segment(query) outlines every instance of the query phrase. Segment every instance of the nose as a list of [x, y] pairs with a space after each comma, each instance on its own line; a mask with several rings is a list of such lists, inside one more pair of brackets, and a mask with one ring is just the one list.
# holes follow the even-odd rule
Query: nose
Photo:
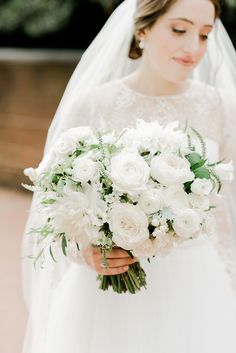
[[186, 54], [188, 54], [192, 56], [196, 55], [200, 47], [199, 38], [199, 36], [188, 36], [190, 37], [186, 38], [186, 42], [184, 43], [183, 50]]

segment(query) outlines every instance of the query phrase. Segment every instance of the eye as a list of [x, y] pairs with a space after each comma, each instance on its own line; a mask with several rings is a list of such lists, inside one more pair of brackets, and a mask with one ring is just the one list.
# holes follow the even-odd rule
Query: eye
[[200, 36], [203, 41], [207, 41], [209, 39], [208, 35], [200, 35]]
[[186, 30], [178, 29], [179, 28], [174, 28], [171, 30], [175, 33], [180, 34], [186, 33]]

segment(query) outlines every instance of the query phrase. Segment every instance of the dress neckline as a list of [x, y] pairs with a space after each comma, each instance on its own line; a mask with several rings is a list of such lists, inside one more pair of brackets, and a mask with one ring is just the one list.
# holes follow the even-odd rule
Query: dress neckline
[[133, 89], [126, 84], [123, 79], [120, 79], [116, 81], [127, 91], [136, 95], [137, 96], [144, 98], [148, 98], [156, 100], [161, 99], [170, 99], [181, 98], [186, 96], [191, 92], [193, 85], [194, 80], [191, 79], [187, 80], [189, 81], [189, 85], [187, 89], [181, 93], [168, 95], [150, 95], [139, 92]]

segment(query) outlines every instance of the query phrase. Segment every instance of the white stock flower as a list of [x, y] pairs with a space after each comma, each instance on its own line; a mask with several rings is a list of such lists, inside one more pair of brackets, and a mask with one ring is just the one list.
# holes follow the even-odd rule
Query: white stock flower
[[155, 255], [156, 251], [155, 246], [154, 248], [153, 240], [149, 239], [146, 239], [144, 242], [133, 250], [132, 253], [135, 257], [140, 258], [150, 257], [154, 255]]
[[196, 194], [199, 195], [209, 195], [212, 190], [213, 186], [212, 181], [208, 179], [204, 179], [196, 178], [191, 185], [191, 191]]
[[39, 176], [37, 172], [37, 169], [31, 168], [26, 168], [25, 170], [24, 168], [24, 173], [33, 183], [37, 183]]
[[43, 174], [41, 173], [49, 172], [54, 165], [56, 165], [57, 161], [57, 159], [54, 153], [49, 153], [45, 155], [42, 160], [39, 164], [37, 168], [38, 175], [39, 174]]
[[192, 181], [194, 179], [194, 175], [190, 169], [190, 163], [185, 159], [179, 157], [175, 155], [163, 153], [163, 154], [154, 157], [151, 161], [151, 176], [163, 185], [166, 186], [182, 184], [188, 181]]
[[148, 220], [145, 214], [139, 207], [130, 204], [122, 203], [114, 204], [110, 212], [109, 222], [110, 228], [113, 234], [113, 240], [116, 245], [128, 250], [134, 249], [143, 243], [147, 239], [149, 238], [148, 224]]
[[214, 169], [217, 175], [220, 179], [222, 181], [232, 181], [234, 178], [234, 167], [232, 163], [232, 161], [228, 162], [230, 163], [221, 163], [215, 166]]
[[173, 228], [177, 235], [182, 238], [187, 239], [195, 235], [200, 231], [200, 227], [201, 219], [198, 213], [193, 210], [189, 209], [183, 209], [178, 212], [175, 217], [173, 223]]
[[72, 179], [78, 182], [84, 183], [89, 181], [90, 179], [92, 182], [98, 172], [97, 164], [92, 160], [86, 157], [78, 157], [73, 161]]
[[155, 189], [151, 189], [141, 193], [138, 203], [140, 207], [145, 213], [150, 214], [154, 213], [158, 211], [163, 208], [164, 203], [163, 196], [163, 192], [159, 190]]
[[110, 177], [113, 183], [113, 186], [116, 191], [127, 193], [133, 195], [142, 191], [146, 190], [146, 185], [149, 179], [150, 169], [148, 165], [140, 155], [136, 153], [125, 150], [120, 153], [111, 159], [111, 164]]

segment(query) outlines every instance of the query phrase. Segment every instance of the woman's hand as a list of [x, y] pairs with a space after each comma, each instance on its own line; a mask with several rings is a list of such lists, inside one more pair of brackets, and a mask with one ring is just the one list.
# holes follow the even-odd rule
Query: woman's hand
[[98, 273], [104, 275], [115, 275], [123, 273], [128, 271], [128, 266], [138, 261], [138, 258], [133, 258], [129, 255], [127, 251], [117, 248], [113, 248], [112, 251], [107, 251], [106, 256], [108, 264], [108, 268], [104, 268], [101, 266], [103, 261], [103, 257], [99, 248], [96, 248], [91, 245], [85, 249], [81, 250], [83, 252], [82, 255], [86, 263], [94, 269]]

